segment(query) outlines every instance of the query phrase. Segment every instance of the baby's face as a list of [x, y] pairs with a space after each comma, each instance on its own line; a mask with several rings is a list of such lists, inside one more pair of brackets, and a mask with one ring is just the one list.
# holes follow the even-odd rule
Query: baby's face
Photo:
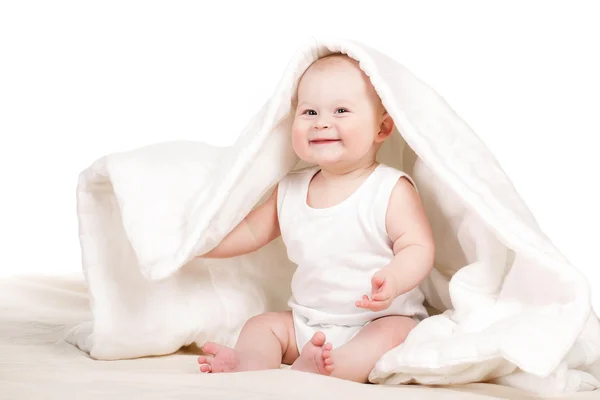
[[303, 76], [298, 89], [298, 102], [292, 130], [293, 147], [297, 155], [304, 161], [321, 165], [333, 165], [346, 166], [360, 161], [372, 150], [379, 132], [384, 110], [379, 98], [369, 81], [357, 65], [349, 60], [329, 61], [320, 65], [313, 64]]

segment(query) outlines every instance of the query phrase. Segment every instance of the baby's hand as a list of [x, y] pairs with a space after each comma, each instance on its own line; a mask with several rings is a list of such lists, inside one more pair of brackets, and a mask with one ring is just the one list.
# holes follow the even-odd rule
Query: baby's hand
[[396, 294], [396, 286], [395, 276], [387, 268], [383, 268], [373, 275], [371, 282], [372, 284], [372, 295], [370, 300], [367, 295], [363, 295], [362, 300], [359, 300], [354, 304], [358, 307], [367, 309], [373, 311], [381, 311], [388, 308], [397, 295]]

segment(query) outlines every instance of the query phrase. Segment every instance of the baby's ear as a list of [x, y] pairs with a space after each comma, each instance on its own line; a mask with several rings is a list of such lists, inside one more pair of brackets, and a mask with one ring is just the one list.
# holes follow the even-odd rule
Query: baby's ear
[[376, 141], [378, 142], [382, 142], [386, 139], [392, 134], [394, 126], [394, 122], [390, 115], [386, 112], [385, 112], [382, 117], [383, 118], [379, 128], [380, 128], [380, 130], [377, 136]]

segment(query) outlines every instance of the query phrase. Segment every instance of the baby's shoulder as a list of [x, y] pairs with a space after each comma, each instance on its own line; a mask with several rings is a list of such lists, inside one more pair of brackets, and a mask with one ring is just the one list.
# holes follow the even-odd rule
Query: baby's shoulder
[[394, 190], [403, 190], [403, 188], [406, 188], [406, 185], [411, 186], [416, 190], [416, 185], [413, 179], [408, 173], [404, 171], [389, 165], [381, 163], [380, 168], [387, 176], [391, 183], [393, 184]]
[[393, 172], [398, 174], [402, 174], [406, 173], [401, 170], [388, 164], [383, 163], [379, 163], [378, 169], [385, 170], [389, 172]]

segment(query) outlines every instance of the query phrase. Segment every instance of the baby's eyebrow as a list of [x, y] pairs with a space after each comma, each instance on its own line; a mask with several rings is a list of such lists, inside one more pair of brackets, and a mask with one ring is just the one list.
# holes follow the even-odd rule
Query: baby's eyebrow
[[[343, 99], [339, 98], [341, 99], [335, 99], [331, 101], [332, 105], [340, 105], [341, 102], [341, 104], [350, 106], [355, 107], [355, 104], [349, 100]], [[298, 104], [298, 107], [305, 106], [311, 106], [312, 104], [306, 101], [303, 101]]]
[[354, 108], [355, 104], [354, 103], [346, 99], [337, 98], [339, 99], [333, 99], [332, 103], [337, 104], [341, 103], [345, 105], [353, 106]]

